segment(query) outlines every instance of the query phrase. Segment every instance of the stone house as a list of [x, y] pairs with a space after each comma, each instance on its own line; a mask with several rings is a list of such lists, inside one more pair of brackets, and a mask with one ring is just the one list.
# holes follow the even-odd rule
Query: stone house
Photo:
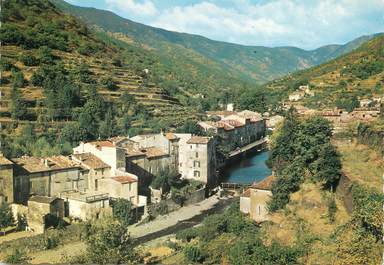
[[84, 189], [86, 184], [85, 178], [81, 173], [81, 167], [66, 157], [62, 156], [57, 156], [42, 158], [24, 156], [20, 158], [12, 159], [14, 163], [14, 202], [19, 203], [26, 203], [31, 195], [49, 196], [47, 197], [59, 196], [61, 192], [80, 189]]
[[271, 189], [273, 183], [275, 179], [274, 176], [269, 176], [263, 180], [249, 187], [240, 197], [240, 211], [246, 214], [249, 214], [252, 219], [258, 223], [260, 223], [269, 220], [269, 216], [267, 207], [267, 203], [270, 199], [272, 195]]
[[27, 217], [28, 227], [33, 231], [37, 233], [44, 233], [45, 229], [52, 225], [56, 225], [53, 223], [49, 223], [53, 221], [52, 218], [64, 218], [64, 200], [56, 197], [52, 197], [42, 196], [37, 195], [31, 197], [28, 201], [28, 210]]
[[294, 92], [290, 94], [289, 95], [289, 101], [298, 101], [302, 99], [303, 97], [304, 99], [305, 93], [304, 91], [296, 91], [298, 92]]
[[215, 142], [214, 138], [210, 137], [193, 136], [184, 144], [180, 145], [179, 160], [179, 172], [183, 178], [197, 180], [207, 184], [207, 186], [212, 187], [217, 184], [216, 161], [216, 149]]
[[264, 137], [265, 133], [265, 121], [261, 114], [249, 110], [245, 110], [240, 112], [222, 112], [220, 115], [221, 120], [217, 121], [204, 121], [197, 123], [204, 131], [219, 135], [223, 138], [225, 142], [231, 143], [235, 147], [242, 147], [246, 145], [256, 141]]
[[[138, 185], [139, 179], [137, 175], [127, 172], [126, 159], [126, 147], [131, 145], [132, 141], [124, 137], [116, 137], [106, 141], [98, 141], [86, 143], [82, 143], [77, 147], [74, 148], [73, 160], [79, 163], [88, 170], [88, 182], [87, 193], [106, 194], [111, 198], [123, 198], [131, 201], [136, 206], [146, 204], [146, 198], [138, 194]], [[85, 196], [74, 196], [72, 193], [71, 197], [75, 197], [78, 201]]]
[[0, 204], [4, 202], [11, 203], [13, 203], [14, 199], [14, 192], [13, 188], [14, 184], [13, 183], [14, 179], [13, 172], [13, 162], [5, 158], [1, 152], [0, 153]]

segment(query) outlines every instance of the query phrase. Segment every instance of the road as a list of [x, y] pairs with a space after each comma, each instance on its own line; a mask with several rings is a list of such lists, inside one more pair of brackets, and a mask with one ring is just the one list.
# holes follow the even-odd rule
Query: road
[[228, 198], [228, 197], [219, 199], [218, 197], [213, 196], [197, 204], [189, 205], [169, 214], [165, 216], [161, 216], [153, 221], [143, 225], [134, 226], [130, 226], [128, 230], [131, 236], [135, 238], [135, 245], [142, 244], [157, 238], [172, 234], [184, 229], [192, 227], [201, 223], [209, 215], [223, 212], [230, 204], [236, 200], [235, 198]]

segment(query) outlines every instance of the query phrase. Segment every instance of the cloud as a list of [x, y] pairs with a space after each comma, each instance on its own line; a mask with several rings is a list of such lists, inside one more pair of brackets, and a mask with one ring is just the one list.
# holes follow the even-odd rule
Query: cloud
[[157, 14], [157, 10], [153, 2], [149, 0], [140, 1], [130, 0], [106, 0], [106, 3], [109, 9], [114, 10], [119, 10], [119, 11], [127, 14], [132, 13], [139, 17], [152, 16], [156, 15]]
[[109, 10], [132, 20], [153, 26], [175, 31], [202, 35], [212, 39], [233, 42], [248, 45], [283, 46], [291, 45], [309, 49], [332, 43], [344, 43], [361, 35], [384, 31], [384, 0], [298, 0], [195, 0], [191, 1], [151, 0], [104, 0]]

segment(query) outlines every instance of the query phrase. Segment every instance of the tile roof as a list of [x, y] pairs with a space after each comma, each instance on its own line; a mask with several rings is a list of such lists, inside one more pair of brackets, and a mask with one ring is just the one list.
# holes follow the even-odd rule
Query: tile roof
[[145, 153], [148, 158], [152, 158], [156, 157], [167, 156], [168, 154], [161, 149], [157, 147], [148, 147], [140, 150]]
[[172, 133], [168, 132], [170, 133], [165, 133], [165, 137], [169, 140], [176, 140], [180, 138], [178, 137], [173, 133]]
[[275, 177], [271, 175], [272, 176], [269, 176], [263, 180], [254, 184], [252, 184], [251, 188], [254, 189], [267, 190], [271, 190], [273, 182], [275, 181]]
[[210, 139], [209, 137], [196, 136], [192, 136], [187, 142], [187, 144], [205, 144], [209, 143]]
[[35, 157], [23, 156], [24, 157], [12, 159], [14, 163], [31, 173], [38, 172], [50, 171], [55, 170], [61, 170], [65, 169], [78, 168], [79, 166], [75, 163], [67, 158], [63, 156], [57, 156], [45, 158], [39, 158]]
[[56, 200], [57, 199], [59, 198], [55, 197], [49, 197], [45, 196], [35, 195], [36, 196], [32, 196], [28, 201], [32, 201], [40, 203], [49, 204]]
[[94, 169], [110, 168], [110, 166], [94, 155], [90, 153], [83, 153], [79, 154], [73, 154], [72, 157], [76, 160], [77, 160], [82, 164], [89, 168]]
[[122, 184], [132, 183], [137, 182], [137, 179], [134, 178], [130, 176], [114, 176], [116, 177], [112, 177], [112, 179]]
[[242, 194], [241, 197], [248, 197], [249, 199], [250, 195], [250, 188], [246, 189]]
[[89, 144], [91, 144], [95, 146], [97, 146], [95, 147], [101, 150], [102, 147], [115, 147], [115, 144], [113, 142], [105, 140], [106, 141], [97, 141], [89, 142]]
[[0, 165], [12, 165], [13, 163], [13, 162], [4, 157], [2, 153], [0, 153]]
[[128, 147], [124, 147], [125, 152], [127, 157], [144, 156], [145, 156], [145, 153], [136, 148], [132, 146], [126, 146]]

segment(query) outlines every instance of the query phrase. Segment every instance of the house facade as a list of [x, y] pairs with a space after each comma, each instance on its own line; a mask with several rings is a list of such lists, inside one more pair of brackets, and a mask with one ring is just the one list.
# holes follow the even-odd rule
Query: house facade
[[215, 139], [212, 137], [193, 136], [185, 142], [187, 143], [182, 145], [178, 148], [180, 148], [179, 163], [179, 172], [183, 178], [196, 180], [207, 184], [208, 187], [212, 187], [217, 184], [216, 161]]
[[268, 212], [267, 203], [271, 199], [272, 195], [272, 185], [275, 180], [274, 176], [270, 176], [265, 179], [253, 185], [246, 190], [240, 197], [240, 211], [245, 214], [248, 214], [255, 222], [260, 223], [266, 221], [268, 221], [270, 217]]

